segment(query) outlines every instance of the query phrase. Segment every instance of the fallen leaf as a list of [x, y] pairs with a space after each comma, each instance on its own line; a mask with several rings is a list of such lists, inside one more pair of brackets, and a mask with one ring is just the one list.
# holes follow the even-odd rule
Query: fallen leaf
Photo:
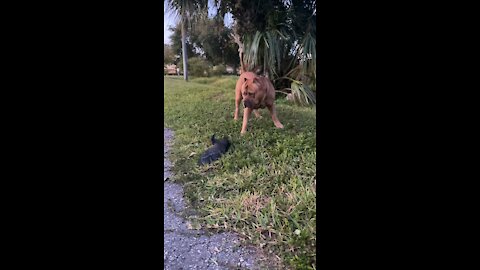
[[201, 229], [201, 225], [197, 223], [193, 224], [191, 222], [187, 222], [187, 224], [186, 224], [188, 229], [191, 230], [199, 230]]

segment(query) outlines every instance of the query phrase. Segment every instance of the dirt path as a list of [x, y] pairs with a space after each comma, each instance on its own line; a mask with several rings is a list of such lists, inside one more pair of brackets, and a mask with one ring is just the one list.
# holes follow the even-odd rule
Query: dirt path
[[[168, 180], [164, 182], [164, 269], [172, 270], [191, 269], [267, 269], [260, 266], [253, 250], [237, 245], [240, 243], [238, 238], [233, 234], [225, 233], [210, 235], [203, 231], [188, 229], [186, 220], [179, 215], [185, 208], [183, 196], [183, 189], [181, 185], [173, 183]], [[171, 177], [171, 164], [168, 158], [169, 149], [174, 135], [172, 131], [168, 129], [164, 129], [164, 177]]]

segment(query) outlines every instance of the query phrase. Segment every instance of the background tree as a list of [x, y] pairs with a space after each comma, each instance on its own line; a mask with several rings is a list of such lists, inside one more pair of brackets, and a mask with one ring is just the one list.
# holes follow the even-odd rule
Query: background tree
[[[222, 19], [217, 17], [218, 18], [208, 18], [200, 20], [196, 23], [196, 27], [192, 28], [187, 35], [186, 44], [188, 58], [197, 57], [205, 57], [212, 65], [230, 65], [236, 68], [239, 63], [239, 59], [236, 46], [231, 37], [232, 29], [225, 26]], [[172, 42], [172, 48], [174, 52], [181, 53], [181, 25], [179, 24], [174, 27], [169, 28], [172, 32], [170, 38]]]
[[169, 44], [164, 44], [164, 65], [171, 64], [172, 64], [176, 62], [175, 54], [171, 47], [171, 46], [167, 45]]
[[199, 22], [196, 28], [192, 33], [191, 38], [194, 47], [201, 49], [206, 59], [214, 65], [222, 64], [227, 65], [237, 66], [239, 62], [236, 46], [231, 38], [232, 29], [225, 26], [223, 18], [220, 16], [216, 16], [212, 18], [207, 18]]
[[[182, 36], [181, 31], [181, 23], [178, 23], [178, 24], [174, 26], [169, 28], [170, 31], [172, 31], [170, 38], [172, 45], [171, 44], [172, 51], [177, 55], [181, 55], [183, 60]], [[185, 42], [185, 46], [187, 54], [187, 59], [191, 58], [192, 57], [198, 56], [198, 54], [194, 52], [194, 47], [190, 40], [190, 34], [187, 34]]]
[[187, 33], [187, 28], [190, 28], [193, 22], [202, 17], [205, 16], [208, 11], [208, 0], [165, 0], [165, 5], [167, 13], [175, 14], [178, 19], [179, 16], [179, 20], [181, 24], [182, 46], [182, 52], [184, 71], [184, 80], [188, 82], [188, 75], [187, 64], [188, 58], [186, 45]]

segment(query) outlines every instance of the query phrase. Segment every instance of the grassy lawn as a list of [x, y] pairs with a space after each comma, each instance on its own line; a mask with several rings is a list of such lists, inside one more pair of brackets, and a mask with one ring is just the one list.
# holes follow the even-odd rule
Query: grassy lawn
[[[194, 225], [206, 229], [235, 231], [244, 236], [247, 241], [261, 247], [273, 257], [279, 257], [285, 266], [292, 269], [312, 269], [315, 264], [316, 240], [316, 109], [291, 105], [283, 99], [277, 101], [278, 117], [285, 127], [283, 130], [276, 129], [267, 110], [259, 110], [264, 118], [256, 120], [252, 113], [246, 136], [240, 136], [242, 109], [238, 123], [233, 120], [235, 83], [238, 76], [224, 76], [213, 78], [192, 78], [188, 83], [183, 81], [183, 77], [166, 77], [164, 85], [164, 115], [165, 127], [173, 129], [175, 133], [171, 159], [174, 164], [175, 180], [184, 183], [185, 193], [189, 204], [197, 210]], [[202, 167], [196, 165], [201, 153], [210, 146], [209, 140], [213, 133], [218, 138], [229, 136], [233, 144], [232, 148], [218, 162]]]

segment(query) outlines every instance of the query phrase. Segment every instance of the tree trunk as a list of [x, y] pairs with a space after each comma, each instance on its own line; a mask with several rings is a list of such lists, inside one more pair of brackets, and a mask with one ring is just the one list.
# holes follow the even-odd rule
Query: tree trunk
[[183, 60], [184, 80], [187, 81], [188, 81], [188, 71], [187, 66], [188, 60], [186, 44], [186, 26], [184, 21], [182, 21], [181, 31], [182, 37], [182, 48]]
[[240, 73], [246, 72], [247, 71], [247, 67], [245, 65], [243, 61], [244, 49], [244, 45], [237, 31], [236, 25], [234, 25], [233, 30], [232, 37], [234, 38], [234, 42], [239, 46], [238, 53], [239, 51], [240, 65]]

